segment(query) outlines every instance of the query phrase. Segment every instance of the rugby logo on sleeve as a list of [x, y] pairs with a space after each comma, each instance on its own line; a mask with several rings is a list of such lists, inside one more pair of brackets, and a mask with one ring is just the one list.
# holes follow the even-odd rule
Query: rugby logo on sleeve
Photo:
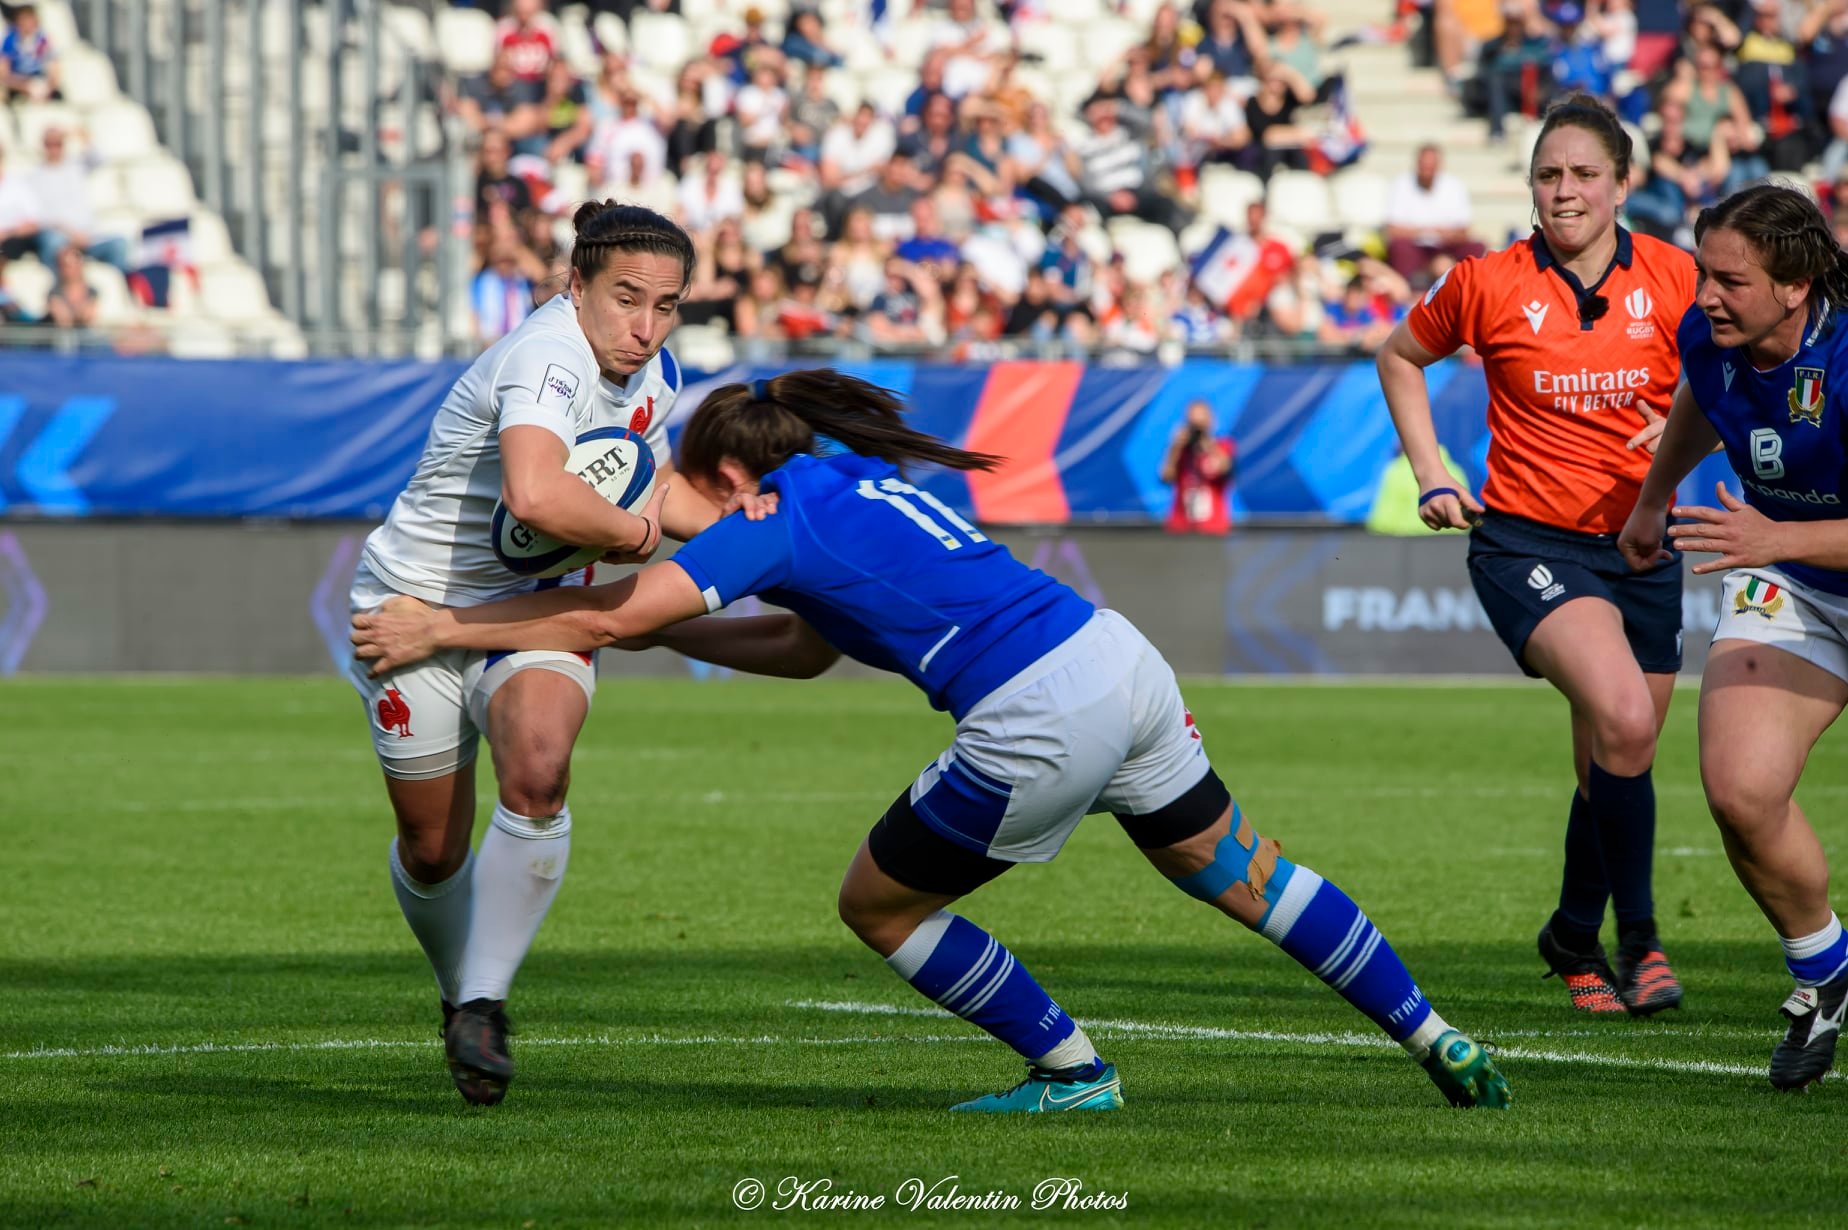
[[556, 364], [549, 364], [541, 380], [537, 401], [539, 405], [556, 404], [568, 409], [577, 396], [579, 384], [578, 378], [564, 368]]

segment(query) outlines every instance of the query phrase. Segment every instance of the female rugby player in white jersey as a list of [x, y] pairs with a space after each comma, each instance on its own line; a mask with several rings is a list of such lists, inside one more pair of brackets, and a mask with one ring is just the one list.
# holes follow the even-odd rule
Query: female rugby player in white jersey
[[[365, 546], [351, 595], [353, 610], [371, 610], [398, 593], [443, 606], [470, 606], [560, 582], [535, 581], [509, 572], [491, 550], [490, 520], [498, 499], [525, 525], [566, 542], [605, 549], [616, 558], [640, 562], [654, 552], [663, 534], [688, 539], [717, 515], [692, 489], [667, 483], [670, 459], [664, 424], [681, 385], [677, 364], [663, 347], [694, 265], [693, 243], [673, 221], [642, 207], [595, 201], [577, 210], [568, 293], [548, 302], [470, 365], [440, 406], [414, 477]], [[573, 744], [586, 717], [596, 680], [591, 656], [556, 652], [458, 652], [374, 679], [355, 669], [396, 820], [389, 872], [402, 911], [435, 970], [443, 1005], [446, 1057], [458, 1090], [472, 1104], [496, 1104], [512, 1074], [504, 1007], [509, 987], [567, 870], [571, 816], [565, 800]], [[612, 425], [642, 433], [661, 468], [655, 498], [639, 516], [609, 504], [564, 468], [569, 449], [581, 433]], [[471, 861], [470, 842], [475, 811], [474, 756], [485, 732], [500, 790], [491, 824]]]

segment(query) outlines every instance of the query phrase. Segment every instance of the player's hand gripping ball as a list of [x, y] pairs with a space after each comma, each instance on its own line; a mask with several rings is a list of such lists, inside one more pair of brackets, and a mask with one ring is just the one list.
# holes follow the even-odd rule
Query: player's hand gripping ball
[[[655, 488], [656, 468], [652, 451], [640, 434], [614, 426], [593, 430], [580, 437], [570, 452], [565, 466], [609, 502], [639, 515], [647, 504]], [[524, 525], [511, 515], [503, 503], [497, 502], [491, 521], [492, 546], [498, 559], [511, 571], [521, 576], [551, 578], [591, 565], [604, 555], [603, 549], [569, 545]]]

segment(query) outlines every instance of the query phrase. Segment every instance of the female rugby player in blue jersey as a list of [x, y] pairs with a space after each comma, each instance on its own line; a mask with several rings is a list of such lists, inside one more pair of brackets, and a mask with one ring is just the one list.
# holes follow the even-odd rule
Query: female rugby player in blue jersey
[[[1780, 936], [1796, 988], [1781, 1007], [1789, 1028], [1770, 1059], [1769, 1080], [1780, 1089], [1804, 1088], [1830, 1070], [1848, 1001], [1848, 938], [1829, 904], [1827, 857], [1793, 793], [1811, 749], [1848, 703], [1848, 427], [1848, 327], [1848, 260], [1819, 209], [1799, 191], [1759, 184], [1702, 211], [1696, 223], [1700, 287], [1678, 334], [1684, 375], [1652, 466], [1618, 543], [1633, 567], [1646, 570], [1666, 555], [1665, 537], [1685, 550], [1719, 555], [1694, 567], [1697, 573], [1726, 570], [1721, 612], [1702, 680], [1699, 720], [1701, 773], [1706, 794], [1735, 872]], [[1744, 486], [1744, 502], [1718, 487], [1719, 507], [1669, 507], [1680, 482], [1706, 454], [1722, 443]]]
[[[359, 656], [386, 671], [452, 647], [589, 649], [640, 636], [731, 668], [783, 675], [817, 675], [841, 654], [906, 676], [957, 721], [954, 742], [896, 798], [854, 855], [839, 895], [842, 920], [918, 991], [1012, 1046], [1030, 1065], [1026, 1082], [956, 1108], [992, 1112], [1114, 1108], [1122, 1104], [1117, 1072], [1002, 944], [946, 906], [1019, 863], [1050, 861], [1086, 813], [1108, 809], [1163, 876], [1279, 945], [1403, 1045], [1455, 1106], [1507, 1106], [1508, 1087], [1485, 1051], [1434, 1013], [1392, 947], [1340, 888], [1291, 861], [1242, 814], [1208, 763], [1170, 667], [1129, 622], [1021, 563], [939, 500], [905, 481], [903, 462], [985, 470], [999, 459], [954, 448], [904, 426], [899, 402], [883, 389], [832, 371], [804, 371], [716, 390], [691, 419], [681, 445], [680, 471], [700, 494], [723, 499], [775, 493], [781, 508], [773, 517], [727, 516], [673, 557], [608, 586], [556, 591], [460, 609], [433, 610], [409, 598], [353, 620]], [[754, 593], [796, 615], [708, 621], [693, 619]], [[818, 436], [845, 451], [815, 456]]]

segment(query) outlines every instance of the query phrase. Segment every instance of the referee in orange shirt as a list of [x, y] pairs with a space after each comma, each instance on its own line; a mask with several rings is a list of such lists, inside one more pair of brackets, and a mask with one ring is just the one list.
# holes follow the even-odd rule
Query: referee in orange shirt
[[[1531, 162], [1530, 183], [1538, 227], [1529, 240], [1456, 266], [1434, 284], [1378, 354], [1378, 372], [1402, 445], [1419, 481], [1421, 518], [1431, 529], [1472, 528], [1468, 570], [1492, 625], [1527, 674], [1549, 680], [1570, 702], [1577, 785], [1568, 820], [1559, 907], [1538, 935], [1540, 953], [1583, 1012], [1646, 1015], [1680, 1004], [1682, 992], [1657, 935], [1651, 885], [1656, 803], [1650, 772], [1681, 659], [1682, 568], [1679, 556], [1633, 574], [1617, 549], [1616, 538], [1636, 498], [1679, 377], [1676, 329], [1694, 296], [1696, 272], [1688, 254], [1617, 225], [1630, 171], [1632, 142], [1612, 112], [1587, 94], [1572, 94], [1548, 108]], [[1481, 502], [1457, 487], [1441, 462], [1423, 369], [1465, 345], [1481, 356], [1489, 390], [1490, 452]], [[1607, 900], [1615, 909], [1618, 942], [1614, 970], [1599, 940]]]

